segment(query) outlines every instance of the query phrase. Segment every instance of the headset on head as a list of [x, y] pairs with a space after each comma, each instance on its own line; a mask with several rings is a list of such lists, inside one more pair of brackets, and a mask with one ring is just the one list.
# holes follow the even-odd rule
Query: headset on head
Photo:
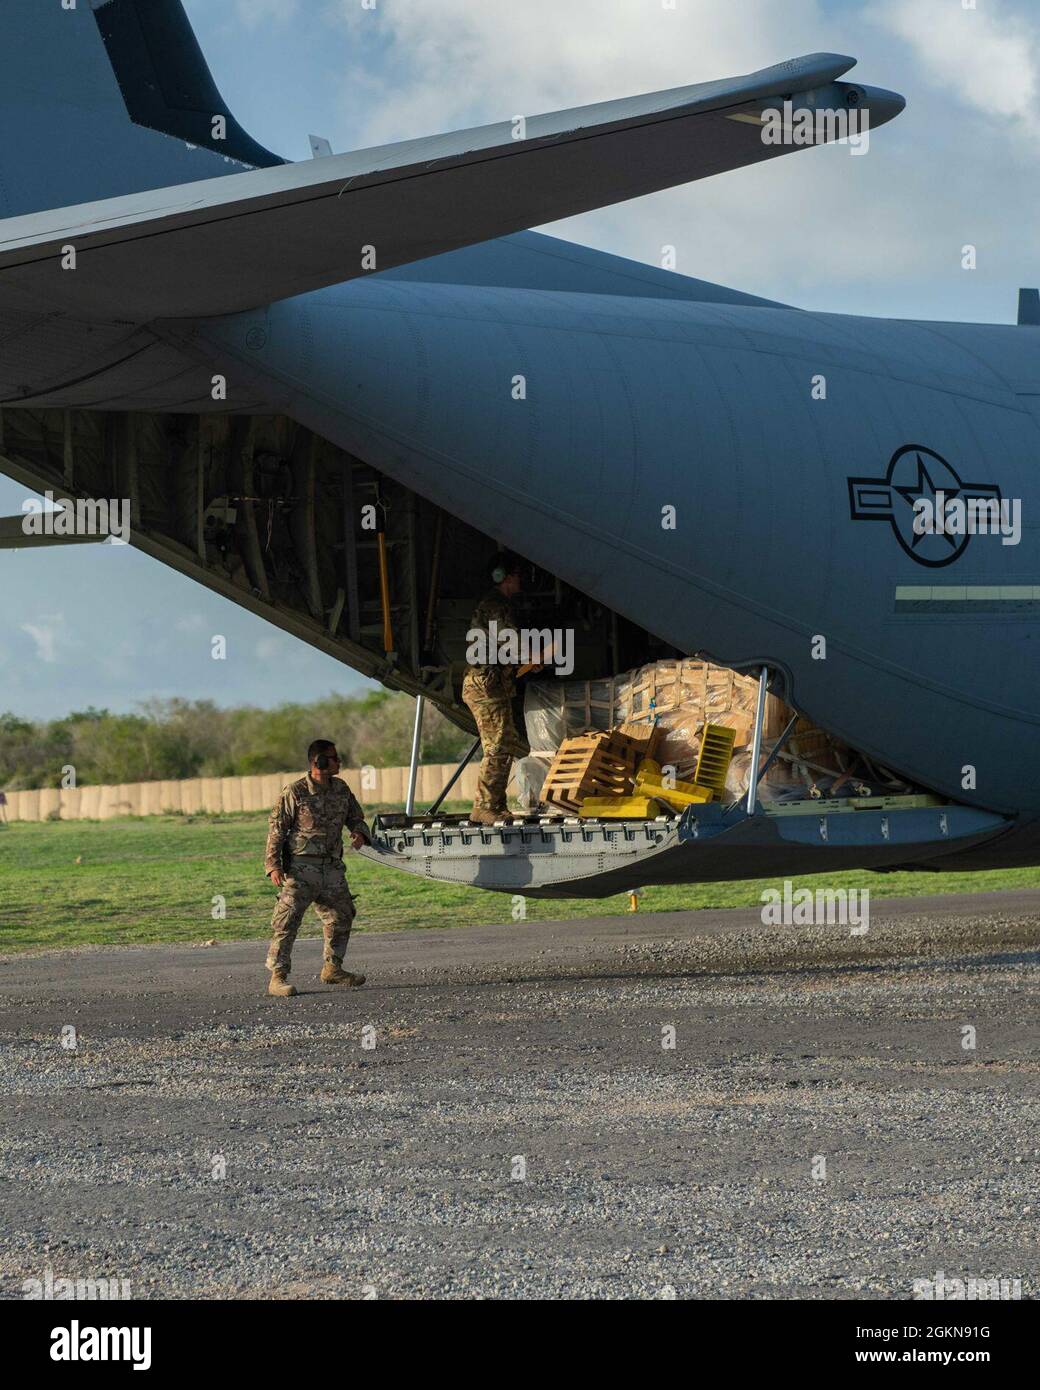
[[502, 558], [504, 562], [496, 564], [490, 573], [493, 584], [500, 585], [509, 575], [520, 572], [521, 563], [519, 559], [508, 552], [503, 552]]

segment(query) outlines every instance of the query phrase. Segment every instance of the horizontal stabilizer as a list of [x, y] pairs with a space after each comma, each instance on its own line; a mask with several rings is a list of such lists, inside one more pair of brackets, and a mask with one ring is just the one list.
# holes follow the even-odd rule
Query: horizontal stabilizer
[[539, 233], [526, 231], [386, 271], [379, 278], [401, 282], [499, 287], [749, 306], [788, 308], [792, 306]]
[[0, 307], [63, 312], [80, 316], [141, 322], [159, 318], [199, 318], [234, 313], [764, 160], [803, 146], [766, 143], [756, 114], [791, 98], [795, 107], [867, 111], [873, 127], [901, 111], [903, 99], [888, 92], [835, 82], [854, 62], [852, 58], [816, 53], [753, 74], [531, 118], [524, 125], [509, 122], [26, 216], [0, 223]]

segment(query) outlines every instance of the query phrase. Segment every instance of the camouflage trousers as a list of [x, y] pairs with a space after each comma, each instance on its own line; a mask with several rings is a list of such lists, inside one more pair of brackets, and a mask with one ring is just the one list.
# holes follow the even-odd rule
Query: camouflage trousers
[[494, 812], [503, 812], [507, 810], [506, 791], [513, 759], [527, 756], [530, 751], [529, 745], [518, 731], [513, 717], [512, 702], [508, 697], [484, 694], [463, 683], [462, 698], [473, 715], [482, 744], [483, 758], [479, 772], [474, 808]]
[[313, 903], [323, 928], [324, 942], [323, 962], [341, 965], [346, 951], [355, 914], [354, 900], [349, 890], [342, 862], [323, 861], [293, 858], [283, 882], [272, 919], [272, 936], [267, 955], [267, 968], [289, 971], [293, 946], [307, 907]]

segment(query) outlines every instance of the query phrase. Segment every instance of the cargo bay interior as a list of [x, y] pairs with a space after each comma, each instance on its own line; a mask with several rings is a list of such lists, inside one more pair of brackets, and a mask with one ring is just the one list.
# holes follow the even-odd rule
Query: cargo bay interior
[[[472, 609], [487, 587], [486, 566], [498, 543], [284, 416], [178, 412], [135, 413], [7, 407], [0, 411], [0, 448], [6, 472], [59, 498], [129, 498], [134, 542], [140, 548], [388, 686], [431, 700], [461, 728], [474, 728], [460, 695]], [[922, 793], [810, 725], [771, 694], [757, 711], [758, 678], [716, 667], [676, 650], [553, 576], [531, 567], [519, 605], [524, 623], [573, 631], [573, 671], [565, 678], [544, 675], [528, 681], [517, 719], [526, 724], [533, 757], [517, 770], [516, 788], [533, 811], [543, 795], [542, 816], [565, 818], [590, 814], [669, 820], [705, 797], [695, 775], [706, 729], [727, 731], [718, 750], [727, 764], [713, 791], [715, 800], [738, 800], [748, 785], [757, 724], [763, 756], [787, 733], [759, 787], [762, 798], [780, 802], [846, 799], [850, 802]], [[555, 796], [551, 765], [566, 743], [584, 739], [589, 755], [586, 784], [579, 773]], [[625, 754], [620, 782], [592, 774], [621, 747]]]
[[[461, 727], [473, 728], [459, 694], [466, 663], [466, 637], [475, 604], [487, 587], [486, 564], [498, 543], [283, 416], [8, 409], [0, 411], [0, 449], [17, 477], [60, 498], [129, 498], [135, 544], [385, 684], [432, 700]], [[559, 580], [531, 567], [518, 608], [531, 627], [561, 627], [573, 633], [573, 670], [568, 676], [528, 681], [526, 717], [534, 755], [546, 760], [566, 738], [632, 721], [654, 721], [663, 728], [662, 761], [682, 778], [692, 772], [705, 722], [736, 730], [732, 787], [743, 776], [754, 717], [756, 680], [687, 657]], [[905, 787], [889, 770], [870, 767], [803, 722], [781, 764], [800, 772], [773, 783], [816, 793], [840, 787]], [[763, 729], [766, 748], [780, 734], [790, 711], [771, 695]]]

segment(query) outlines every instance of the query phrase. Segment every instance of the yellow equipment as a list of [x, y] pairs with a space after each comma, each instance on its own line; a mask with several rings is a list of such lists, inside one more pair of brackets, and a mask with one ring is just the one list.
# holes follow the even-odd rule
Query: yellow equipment
[[635, 791], [637, 796], [649, 796], [664, 801], [675, 810], [682, 810], [692, 804], [702, 804], [711, 800], [713, 793], [711, 788], [679, 780], [666, 782], [657, 763], [647, 759], [641, 763], [636, 776]]
[[704, 728], [694, 776], [694, 782], [700, 786], [709, 787], [720, 799], [724, 798], [726, 778], [733, 757], [736, 730], [730, 727], [707, 723]]
[[582, 801], [578, 813], [581, 818], [611, 818], [635, 820], [646, 820], [655, 818], [662, 809], [654, 797], [637, 795], [622, 797], [587, 797]]

